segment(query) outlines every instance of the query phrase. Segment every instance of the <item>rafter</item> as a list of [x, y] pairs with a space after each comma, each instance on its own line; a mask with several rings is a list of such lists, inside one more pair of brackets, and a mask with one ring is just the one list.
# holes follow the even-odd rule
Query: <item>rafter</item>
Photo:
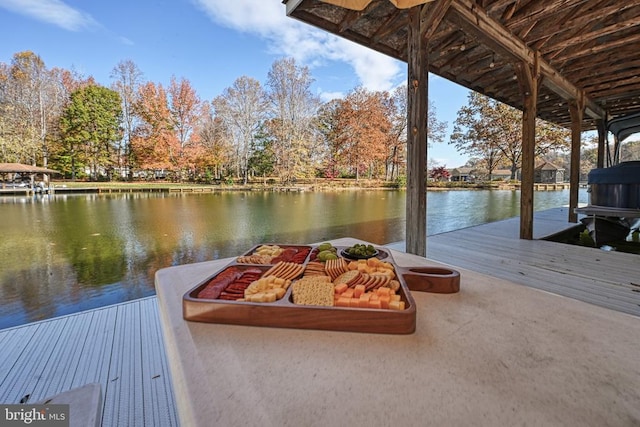
[[[535, 53], [521, 40], [515, 37], [503, 26], [489, 16], [474, 3], [470, 0], [454, 0], [451, 8], [461, 20], [460, 25], [467, 30], [472, 31], [489, 46], [499, 50], [506, 56], [510, 56], [531, 66], [534, 64]], [[580, 91], [559, 72], [543, 59], [541, 57], [539, 61], [541, 73], [544, 77], [544, 84], [565, 99], [577, 99], [580, 95]], [[584, 101], [587, 106], [587, 114], [594, 118], [604, 117], [605, 112], [597, 105], [588, 99]]]
[[575, 7], [590, 0], [582, 0], [578, 1], [574, 0], [549, 0], [545, 1], [533, 1], [524, 7], [520, 9], [509, 19], [510, 25], [513, 28], [520, 26], [520, 25], [525, 26], [530, 22], [534, 20], [541, 20], [556, 13], [556, 10], [561, 10], [567, 7]]
[[616, 33], [640, 25], [640, 16], [633, 16], [627, 20], [588, 32], [581, 32], [569, 38], [554, 44], [551, 51], [562, 49], [581, 43], [586, 42], [593, 41], [598, 38]]
[[425, 30], [423, 37], [428, 40], [435, 34], [437, 28], [447, 12], [451, 4], [452, 0], [440, 0], [436, 2], [428, 3], [422, 6], [420, 19]]
[[579, 58], [589, 55], [591, 55], [617, 48], [626, 46], [640, 42], [640, 34], [633, 34], [625, 37], [616, 39], [609, 42], [600, 44], [595, 46], [589, 46], [578, 49], [567, 51], [555, 58], [556, 60], [560, 61]]

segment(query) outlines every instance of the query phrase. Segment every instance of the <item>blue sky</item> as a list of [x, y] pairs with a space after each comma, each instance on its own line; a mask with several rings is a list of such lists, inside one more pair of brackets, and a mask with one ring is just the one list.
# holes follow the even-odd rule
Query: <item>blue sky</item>
[[[119, 61], [131, 59], [144, 74], [145, 80], [168, 85], [172, 76], [189, 79], [201, 99], [208, 101], [219, 95], [239, 77], [248, 76], [265, 83], [269, 69], [274, 61], [283, 57], [294, 57], [298, 64], [309, 66], [315, 81], [312, 89], [325, 100], [344, 95], [360, 84], [371, 90], [390, 90], [406, 81], [406, 64], [326, 33], [287, 17], [281, 0], [111, 0], [107, 1], [55, 0], [0, 0], [0, 62], [9, 63], [14, 53], [30, 50], [41, 56], [48, 68], [58, 67], [75, 70], [86, 77], [93, 76], [99, 84], [110, 86], [110, 73]], [[468, 90], [431, 74], [429, 92], [435, 104], [438, 119], [447, 122], [450, 133], [458, 110], [466, 102]], [[454, 147], [447, 144], [448, 134], [444, 143], [433, 144], [429, 151], [429, 159], [448, 167], [461, 166], [468, 157], [456, 152]]]

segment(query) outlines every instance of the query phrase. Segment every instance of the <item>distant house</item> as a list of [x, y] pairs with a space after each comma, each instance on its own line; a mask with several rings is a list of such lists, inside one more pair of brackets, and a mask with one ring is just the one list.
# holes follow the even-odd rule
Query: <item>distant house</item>
[[469, 182], [474, 180], [472, 173], [472, 168], [464, 167], [459, 168], [454, 168], [450, 170], [450, 180], [458, 182]]
[[507, 169], [498, 169], [493, 171], [492, 176], [493, 180], [502, 180], [506, 181], [510, 179], [511, 179], [511, 170]]
[[565, 173], [565, 169], [557, 166], [552, 163], [548, 162], [543, 162], [537, 166], [534, 170], [534, 183], [560, 183], [564, 182]]
[[[450, 181], [471, 182], [478, 180], [490, 180], [487, 170], [476, 169], [465, 167], [458, 168], [450, 169]], [[506, 169], [497, 169], [492, 172], [491, 177], [492, 180], [509, 180], [511, 176], [511, 171]]]

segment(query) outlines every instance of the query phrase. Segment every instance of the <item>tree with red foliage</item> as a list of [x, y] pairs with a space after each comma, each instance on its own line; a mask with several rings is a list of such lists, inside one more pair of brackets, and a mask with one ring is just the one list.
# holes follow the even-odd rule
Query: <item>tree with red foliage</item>
[[434, 180], [439, 181], [445, 181], [449, 179], [451, 175], [450, 176], [450, 172], [446, 169], [446, 166], [437, 166], [439, 167], [434, 167], [429, 173], [429, 177]]

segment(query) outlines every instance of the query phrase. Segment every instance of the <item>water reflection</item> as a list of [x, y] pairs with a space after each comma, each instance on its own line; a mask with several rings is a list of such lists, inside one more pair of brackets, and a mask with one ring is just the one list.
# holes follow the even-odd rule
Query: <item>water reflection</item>
[[[307, 243], [347, 236], [382, 244], [405, 240], [405, 191], [356, 191], [285, 193], [261, 192], [200, 194], [148, 193], [65, 195], [26, 197], [0, 197], [0, 297], [3, 302], [0, 317], [0, 329], [12, 326], [142, 297], [154, 294], [153, 278], [156, 270], [166, 267], [234, 256], [261, 242]], [[434, 234], [518, 215], [520, 193], [511, 191], [446, 191], [428, 193], [427, 233]], [[569, 191], [559, 192], [536, 193], [536, 210], [567, 204]], [[581, 193], [581, 202], [586, 202], [586, 193]]]

